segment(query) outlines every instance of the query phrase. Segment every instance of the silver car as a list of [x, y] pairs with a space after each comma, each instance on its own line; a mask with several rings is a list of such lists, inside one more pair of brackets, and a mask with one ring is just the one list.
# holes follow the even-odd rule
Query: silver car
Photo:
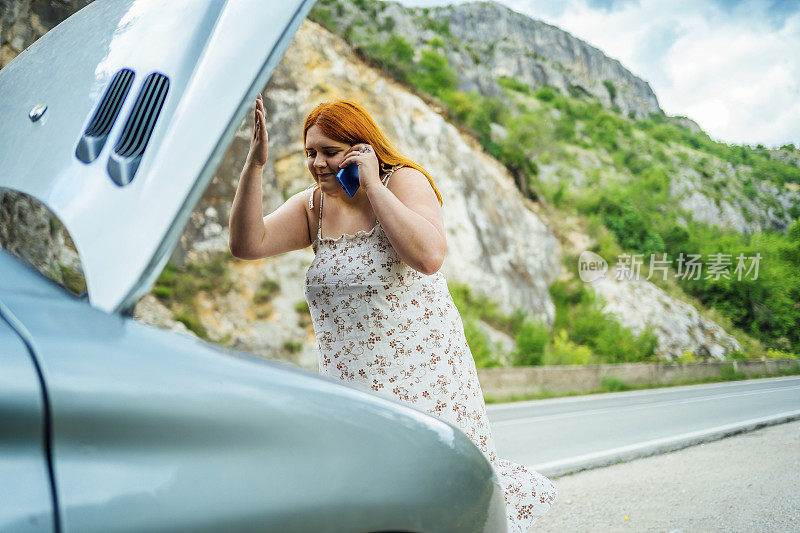
[[149, 291], [173, 250], [189, 216], [254, 96], [265, 84], [313, 2], [306, 0], [97, 0], [53, 29], [0, 71], [0, 187], [27, 194], [48, 207], [66, 226], [81, 257], [89, 299], [76, 297], [6, 251], [0, 250], [0, 531], [327, 531], [486, 532], [505, 531], [505, 504], [490, 465], [478, 448], [455, 427], [414, 409], [289, 366], [221, 348], [190, 337], [146, 326], [130, 318], [134, 303]]

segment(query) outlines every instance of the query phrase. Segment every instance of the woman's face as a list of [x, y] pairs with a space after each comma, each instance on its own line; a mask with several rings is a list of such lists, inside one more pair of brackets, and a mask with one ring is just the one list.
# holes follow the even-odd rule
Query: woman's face
[[344, 194], [344, 190], [339, 184], [336, 178], [336, 173], [340, 170], [339, 165], [351, 147], [350, 145], [332, 139], [325, 135], [317, 125], [313, 125], [307, 130], [305, 150], [308, 168], [312, 176], [319, 185], [320, 189], [327, 194], [339, 195], [340, 192]]

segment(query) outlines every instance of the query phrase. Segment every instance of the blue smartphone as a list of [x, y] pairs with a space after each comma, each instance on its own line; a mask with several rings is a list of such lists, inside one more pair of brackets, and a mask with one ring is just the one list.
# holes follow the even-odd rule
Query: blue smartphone
[[353, 197], [359, 186], [358, 165], [355, 163], [351, 163], [339, 170], [336, 176], [339, 183], [345, 190], [349, 197]]

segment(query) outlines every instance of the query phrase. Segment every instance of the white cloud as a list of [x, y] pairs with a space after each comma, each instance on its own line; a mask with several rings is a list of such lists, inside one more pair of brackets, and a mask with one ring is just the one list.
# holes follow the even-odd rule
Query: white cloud
[[[800, 5], [792, 12], [783, 11], [784, 25], [778, 30], [775, 26], [778, 14], [769, 11], [769, 0], [745, 0], [735, 4], [688, 0], [641, 0], [637, 2], [618, 2], [612, 8], [592, 7], [589, 0], [509, 0], [502, 2], [517, 11], [559, 27], [600, 49], [650, 84], [666, 113], [689, 116], [714, 138], [734, 143], [764, 144], [771, 147], [790, 142], [800, 145], [800, 53]], [[434, 5], [452, 2], [432, 0], [410, 0], [402, 3]]]

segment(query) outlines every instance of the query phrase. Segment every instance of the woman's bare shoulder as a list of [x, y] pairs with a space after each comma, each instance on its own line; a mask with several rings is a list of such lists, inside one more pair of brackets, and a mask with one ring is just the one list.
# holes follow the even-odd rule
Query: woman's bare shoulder
[[404, 166], [396, 170], [390, 177], [387, 187], [397, 195], [410, 195], [416, 197], [420, 196], [425, 197], [432, 195], [436, 198], [435, 193], [429, 182], [427, 177], [420, 171], [411, 167]]
[[[318, 223], [320, 204], [320, 197], [321, 193], [318, 187], [304, 189], [294, 194], [285, 201], [283, 204], [293, 211], [297, 211], [302, 210], [305, 216], [310, 241], [313, 242], [314, 238], [314, 233], [311, 228], [316, 228]], [[308, 207], [313, 203], [313, 208]], [[313, 196], [313, 202], [309, 201]]]
[[406, 177], [416, 177], [425, 179], [427, 182], [427, 179], [422, 172], [418, 170], [408, 166], [401, 166], [394, 171], [390, 179], [390, 182], [397, 177], [403, 176]]

